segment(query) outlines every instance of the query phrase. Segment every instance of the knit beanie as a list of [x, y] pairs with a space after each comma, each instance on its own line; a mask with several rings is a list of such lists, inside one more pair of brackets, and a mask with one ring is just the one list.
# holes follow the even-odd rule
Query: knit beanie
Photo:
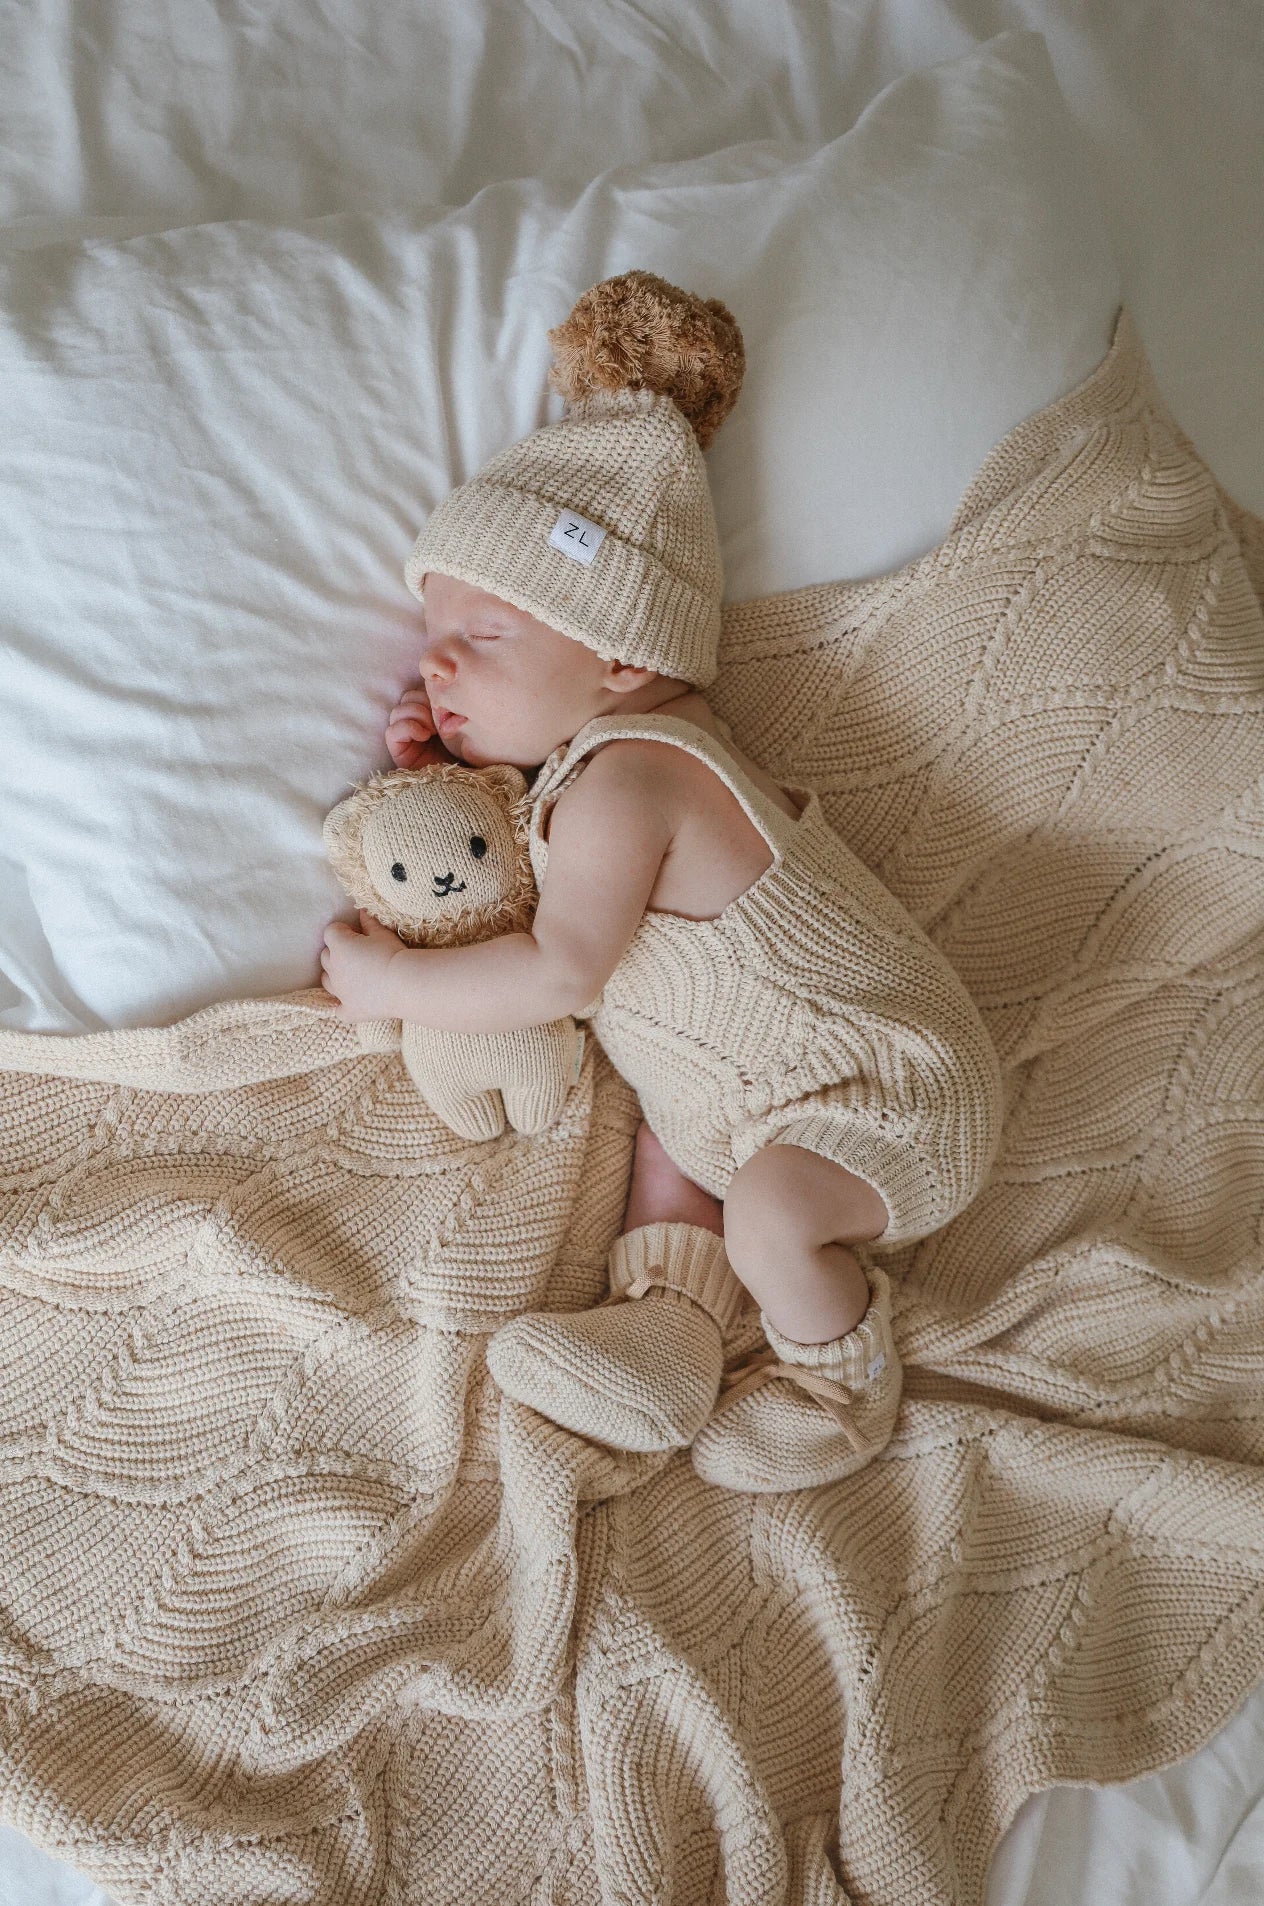
[[491, 592], [599, 654], [705, 687], [716, 675], [723, 578], [719, 544], [703, 452], [738, 396], [745, 366], [741, 333], [731, 313], [718, 299], [702, 299], [644, 270], [634, 270], [594, 285], [580, 297], [566, 321], [547, 332], [554, 359], [548, 384], [566, 399], [566, 414], [492, 459], [476, 477], [451, 492], [428, 519], [404, 567], [407, 585], [420, 600], [427, 571], [436, 570]]

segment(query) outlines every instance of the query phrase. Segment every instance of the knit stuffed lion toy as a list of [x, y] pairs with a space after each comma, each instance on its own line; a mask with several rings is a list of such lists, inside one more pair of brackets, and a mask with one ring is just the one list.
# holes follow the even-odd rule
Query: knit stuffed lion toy
[[[348, 895], [412, 946], [462, 945], [529, 928], [538, 900], [528, 848], [526, 782], [519, 769], [499, 763], [475, 769], [447, 762], [375, 774], [337, 805], [324, 820], [324, 839], [330, 863]], [[477, 1141], [500, 1136], [507, 1120], [518, 1132], [533, 1133], [553, 1122], [579, 1074], [585, 1035], [571, 1016], [501, 1033], [452, 1032], [407, 1022], [377, 1022], [360, 1028], [366, 1048], [400, 1049], [409, 1075], [430, 1108], [461, 1137]]]

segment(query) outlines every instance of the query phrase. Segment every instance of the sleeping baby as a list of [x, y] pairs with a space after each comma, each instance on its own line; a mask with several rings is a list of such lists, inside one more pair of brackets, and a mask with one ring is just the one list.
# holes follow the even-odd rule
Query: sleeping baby
[[[530, 849], [540, 898], [531, 929], [465, 947], [409, 949], [371, 916], [327, 929], [322, 981], [349, 1020], [397, 1018], [457, 1031], [509, 1030], [570, 1014], [589, 1021], [609, 1059], [637, 1092], [642, 1113], [623, 1228], [609, 1255], [610, 1296], [590, 1311], [520, 1314], [490, 1339], [487, 1362], [501, 1390], [579, 1434], [639, 1452], [687, 1446], [701, 1476], [741, 1491], [800, 1488], [842, 1477], [880, 1452], [890, 1437], [902, 1386], [883, 1252], [938, 1229], [979, 1191], [999, 1133], [1001, 1083], [994, 1046], [958, 976], [911, 917], [829, 826], [815, 790], [780, 786], [740, 750], [701, 692], [716, 676], [723, 572], [703, 452], [738, 396], [745, 361], [732, 314], [641, 270], [596, 284], [549, 335], [567, 415], [510, 448], [442, 502], [419, 537], [405, 574], [425, 613], [421, 679], [391, 714], [386, 739], [395, 764], [511, 762], [529, 775]], [[724, 1339], [748, 1293], [758, 1304], [767, 1347], [724, 1379]]]

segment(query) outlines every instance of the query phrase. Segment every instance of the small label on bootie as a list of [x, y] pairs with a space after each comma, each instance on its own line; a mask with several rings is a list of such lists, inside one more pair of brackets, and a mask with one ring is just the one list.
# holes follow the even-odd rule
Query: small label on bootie
[[867, 1366], [867, 1380], [873, 1382], [885, 1367], [886, 1363], [885, 1353], [879, 1353]]
[[586, 1035], [583, 1028], [578, 1028], [578, 1039], [576, 1055], [570, 1081], [572, 1085], [578, 1082], [580, 1075]]
[[549, 544], [574, 560], [586, 565], [591, 563], [607, 533], [605, 528], [572, 511], [563, 511], [556, 521], [549, 538]]

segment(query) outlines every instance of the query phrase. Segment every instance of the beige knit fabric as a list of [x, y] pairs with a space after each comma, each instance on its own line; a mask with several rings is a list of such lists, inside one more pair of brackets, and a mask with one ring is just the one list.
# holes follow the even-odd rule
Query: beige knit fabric
[[653, 1451], [689, 1446], [715, 1406], [724, 1368], [724, 1336], [741, 1310], [746, 1295], [730, 1266], [721, 1236], [700, 1226], [659, 1220], [638, 1226], [614, 1240], [606, 1267], [611, 1291], [597, 1306], [583, 1312], [527, 1311], [505, 1323], [486, 1344], [487, 1363], [498, 1389], [574, 1432], [620, 1450]]
[[[362, 1053], [314, 994], [214, 1010], [170, 1030], [78, 1040], [2, 1036], [0, 1251], [0, 1813], [128, 1901], [204, 1906], [504, 1906], [641, 1906], [978, 1906], [993, 1845], [1025, 1795], [1057, 1780], [1122, 1780], [1190, 1753], [1264, 1676], [1264, 827], [1264, 622], [1236, 533], [1257, 560], [1261, 527], [1230, 508], [1166, 415], [1126, 317], [1101, 370], [990, 456], [940, 550], [877, 582], [827, 585], [728, 609], [715, 702], [741, 746], [782, 781], [818, 787], [825, 815], [957, 965], [1001, 1053], [1007, 1100], [1000, 1148], [983, 1193], [944, 1229], [886, 1258], [905, 1388], [891, 1443], [839, 1483], [793, 1495], [736, 1494], [703, 1483], [684, 1453], [615, 1456], [498, 1397], [484, 1369], [485, 1332], [524, 1307], [598, 1301], [627, 1186], [638, 1106], [593, 1039], [561, 1120], [547, 1132], [467, 1145], [419, 1107], [397, 1055]], [[758, 1345], [749, 1310], [730, 1337], [732, 1360]]]
[[890, 1279], [863, 1243], [855, 1247], [869, 1285], [869, 1303], [853, 1328], [826, 1342], [804, 1343], [784, 1336], [761, 1309], [759, 1320], [767, 1341], [751, 1357], [725, 1371], [717, 1406], [690, 1444], [690, 1461], [704, 1481], [742, 1490], [788, 1490], [832, 1483], [866, 1465], [887, 1445], [893, 1430], [902, 1393], [902, 1365], [892, 1328]]
[[736, 1167], [768, 1142], [790, 1142], [830, 1158], [878, 1187], [891, 1214], [879, 1245], [888, 1250], [939, 1227], [969, 1202], [981, 1185], [999, 1135], [1002, 1088], [996, 1052], [976, 1008], [952, 967], [907, 912], [830, 826], [815, 789], [788, 789], [800, 815], [793, 822], [739, 767], [726, 748], [692, 722], [655, 712], [592, 719], [543, 765], [531, 788], [529, 846], [538, 886], [546, 884], [548, 816], [555, 801], [594, 751], [617, 737], [642, 737], [673, 744], [708, 764], [733, 792], [775, 856], [772, 865], [716, 919], [692, 920], [666, 911], [647, 912], [600, 996], [583, 1010], [605, 1051], [637, 1094], [649, 1124], [679, 1169], [721, 1198]]
[[566, 416], [511, 446], [442, 500], [420, 533], [405, 565], [405, 583], [421, 599], [427, 572], [438, 571], [494, 593], [602, 655], [705, 686], [715, 678], [721, 623], [722, 564], [706, 466], [692, 426], [672, 399], [647, 389], [599, 390], [570, 404]]

